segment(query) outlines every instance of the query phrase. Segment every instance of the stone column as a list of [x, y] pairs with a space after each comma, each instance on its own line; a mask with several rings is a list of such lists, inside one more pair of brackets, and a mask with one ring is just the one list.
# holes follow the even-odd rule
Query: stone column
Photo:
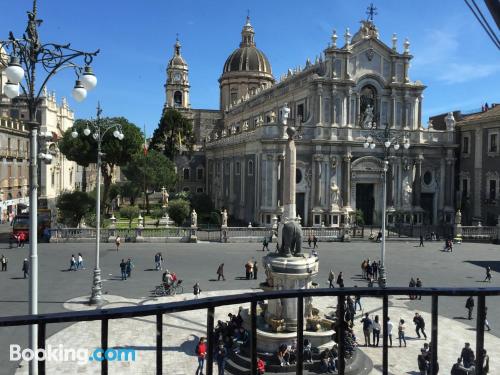
[[342, 170], [343, 182], [342, 190], [343, 198], [343, 208], [350, 208], [351, 204], [350, 200], [351, 176], [351, 160], [352, 156], [349, 151], [343, 158], [343, 166]]
[[454, 193], [452, 189], [452, 173], [453, 159], [451, 158], [446, 158], [445, 184], [446, 185], [445, 190], [445, 207], [452, 207], [453, 203], [453, 198], [452, 198]]
[[284, 170], [284, 155], [280, 153], [277, 157], [277, 174], [278, 178], [277, 189], [277, 206], [283, 206], [283, 192]]
[[391, 95], [391, 127], [394, 128], [395, 128], [396, 124], [396, 96], [394, 90]]
[[321, 163], [322, 159], [321, 155], [314, 155], [313, 157], [314, 169], [314, 176], [313, 180], [314, 188], [314, 206], [317, 207], [321, 206], [321, 190], [322, 172]]
[[413, 199], [415, 208], [416, 207], [420, 207], [421, 203], [421, 185], [422, 165], [423, 155], [420, 154], [415, 160], [415, 169], [414, 192]]
[[318, 117], [318, 123], [321, 124], [323, 123], [323, 100], [322, 102], [323, 96], [323, 88], [321, 83], [318, 83], [317, 89], [318, 99], [318, 112], [319, 110]]
[[296, 218], [296, 185], [295, 181], [296, 165], [296, 149], [294, 139], [287, 139], [287, 143], [285, 149], [284, 176], [284, 192], [283, 196], [284, 212], [284, 216], [288, 218], [288, 220], [292, 220]]

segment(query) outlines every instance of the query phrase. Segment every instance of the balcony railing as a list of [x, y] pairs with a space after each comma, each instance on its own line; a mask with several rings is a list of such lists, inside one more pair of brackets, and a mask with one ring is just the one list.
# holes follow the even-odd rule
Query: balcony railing
[[[383, 306], [382, 326], [383, 330], [383, 350], [382, 373], [387, 375], [389, 366], [387, 321], [389, 306], [389, 296], [396, 296], [414, 294], [416, 288], [398, 287], [390, 288], [335, 288], [289, 290], [255, 293], [248, 293], [176, 302], [109, 309], [8, 317], [0, 318], [0, 327], [38, 325], [38, 348], [45, 348], [47, 324], [80, 322], [85, 321], [101, 321], [101, 347], [103, 351], [108, 350], [109, 320], [152, 316], [156, 316], [156, 374], [163, 374], [163, 314], [206, 309], [208, 347], [206, 375], [213, 375], [214, 351], [215, 347], [214, 326], [215, 308], [230, 305], [250, 303], [250, 340], [251, 374], [257, 374], [257, 305], [259, 301], [281, 298], [297, 298], [297, 343], [296, 374], [303, 375], [303, 360], [304, 297], [337, 297], [338, 316], [344, 316], [346, 296], [356, 295], [382, 298]], [[418, 288], [418, 294], [432, 297], [431, 318], [431, 374], [437, 374], [438, 352], [438, 306], [439, 296], [464, 297], [477, 296], [476, 345], [476, 363], [483, 364], [484, 335], [486, 296], [500, 296], [500, 288]], [[338, 375], [345, 375], [345, 349], [344, 345], [345, 331], [345, 324], [336, 324], [338, 343]], [[38, 370], [40, 375], [46, 374], [46, 365], [44, 360], [38, 360]], [[101, 364], [101, 374], [108, 375], [108, 361], [104, 358]], [[476, 367], [475, 375], [485, 375], [481, 365]]]

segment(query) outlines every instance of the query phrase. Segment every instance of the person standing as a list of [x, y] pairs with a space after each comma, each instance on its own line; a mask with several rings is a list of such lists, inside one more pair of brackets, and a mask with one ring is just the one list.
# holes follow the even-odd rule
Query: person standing
[[484, 348], [482, 352], [483, 354], [483, 365], [482, 363], [483, 370], [483, 374], [488, 374], [489, 372], [489, 355], [488, 357], [487, 352]]
[[251, 279], [253, 275], [252, 274], [253, 263], [249, 260], [245, 265], [246, 279], [249, 280]]
[[[355, 301], [354, 305], [355, 311], [356, 311], [358, 304], [359, 306], [359, 310], [362, 311], [361, 298], [362, 297], [358, 294], [357, 294], [353, 297], [355, 297]], [[355, 287], [357, 287], [356, 285]]]
[[309, 236], [307, 241], [308, 243], [308, 247], [311, 248], [312, 238], [313, 237]]
[[198, 360], [198, 366], [196, 371], [196, 375], [203, 375], [204, 366], [204, 362], [206, 357], [207, 351], [207, 347], [205, 341], [205, 337], [201, 337], [196, 347], [196, 353]]
[[318, 240], [316, 236], [314, 234], [313, 236], [313, 249], [314, 249], [318, 248], [317, 244]]
[[8, 258], [4, 256], [6, 255], [2, 255], [1, 259], [0, 257], [1, 269], [3, 271], [7, 271], [8, 259]]
[[373, 331], [372, 329], [373, 337], [373, 346], [374, 346], [378, 347], [380, 338], [381, 326], [379, 322], [379, 317], [380, 316], [376, 315], [373, 322]]
[[24, 278], [26, 279], [29, 274], [30, 265], [26, 257], [23, 262], [22, 270], [24, 274]]
[[163, 268], [163, 264], [164, 260], [161, 252], [158, 253], [159, 257], [159, 269], [162, 270]]
[[421, 353], [417, 356], [417, 362], [420, 375], [426, 375], [429, 368], [429, 363], [427, 359], [427, 354], [425, 351], [425, 349], [421, 349]]
[[127, 262], [126, 263], [126, 269], [127, 277], [131, 277], [131, 272], [134, 266], [131, 260], [131, 258], [128, 258]]
[[156, 253], [154, 257], [155, 267], [156, 271], [160, 270], [160, 266], [159, 253]]
[[340, 285], [338, 286], [342, 288], [344, 287], [344, 283], [343, 274], [344, 273], [340, 272], [337, 278], [337, 284]]
[[425, 339], [427, 339], [427, 337], [425, 331], [425, 322], [423, 318], [419, 313], [415, 313], [415, 315], [413, 319], [413, 321], [416, 327], [416, 333], [419, 339], [421, 338], [420, 332], [423, 334]]
[[405, 333], [406, 327], [404, 319], [400, 319], [400, 321], [398, 327], [398, 334], [399, 344], [400, 348], [402, 346], [402, 342], [404, 342], [404, 346], [406, 347], [407, 346], [406, 342]]
[[473, 351], [470, 346], [470, 343], [466, 342], [464, 348], [462, 349], [460, 358], [461, 358], [463, 362], [463, 366], [468, 369], [469, 368], [474, 364], [475, 356]]
[[253, 266], [253, 276], [254, 280], [257, 280], [257, 274], [258, 270], [257, 261], [254, 261]]
[[198, 299], [199, 297], [200, 292], [201, 294], [201, 289], [198, 281], [194, 284], [193, 289], [193, 293], [195, 297], [195, 299]]
[[120, 265], [121, 275], [121, 279], [122, 281], [127, 279], [127, 263], [122, 258]]
[[[417, 277], [416, 282], [416, 288], [422, 288], [422, 283], [421, 279]], [[419, 293], [418, 298], [420, 301], [422, 298], [422, 297]]]
[[22, 230], [19, 234], [18, 239], [19, 237], [19, 242], [18, 247], [24, 247], [24, 245], [26, 241], [26, 233], [23, 231]]
[[220, 278], [222, 278], [224, 282], [225, 281], [224, 272], [224, 263], [220, 264], [217, 270], [217, 274], [218, 276], [217, 281], [220, 281]]
[[474, 300], [473, 296], [469, 296], [466, 302], [465, 306], [468, 311], [468, 320], [470, 320], [472, 319], [472, 315], [474, 307]]
[[392, 348], [392, 333], [394, 325], [390, 319], [390, 317], [387, 317], [387, 333], [390, 345]]
[[120, 236], [117, 236], [115, 240], [116, 250], [117, 251], [119, 251], [120, 243], [121, 245], [121, 240]]
[[332, 269], [331, 268], [328, 276], [329, 288], [334, 288], [335, 275]]
[[371, 319], [369, 318], [369, 314], [365, 312], [365, 316], [362, 320], [361, 318], [361, 322], [363, 325], [363, 331], [365, 343], [365, 347], [370, 346], [371, 346], [370, 335], [373, 328], [373, 323]]
[[267, 237], [264, 237], [263, 244], [263, 245], [262, 251], [264, 252], [266, 248], [267, 250], [268, 251], [269, 251], [268, 244], [268, 242]]
[[424, 238], [422, 234], [420, 234], [420, 240], [419, 247], [424, 247]]
[[374, 279], [378, 279], [378, 265], [376, 261], [374, 260], [372, 264], [372, 269], [373, 277]]
[[227, 351], [222, 341], [220, 341], [216, 352], [216, 359], [218, 366], [218, 375], [224, 375], [224, 369], [227, 355]]
[[492, 267], [488, 266], [486, 268], [486, 276], [484, 282], [491, 282], [492, 277], [491, 272], [491, 268]]

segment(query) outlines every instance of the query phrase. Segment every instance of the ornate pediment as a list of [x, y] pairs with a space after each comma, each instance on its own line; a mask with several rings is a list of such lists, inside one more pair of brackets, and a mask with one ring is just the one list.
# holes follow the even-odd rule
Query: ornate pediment
[[366, 156], [357, 159], [352, 162], [351, 168], [353, 172], [383, 172], [383, 161], [375, 157], [371, 156]]

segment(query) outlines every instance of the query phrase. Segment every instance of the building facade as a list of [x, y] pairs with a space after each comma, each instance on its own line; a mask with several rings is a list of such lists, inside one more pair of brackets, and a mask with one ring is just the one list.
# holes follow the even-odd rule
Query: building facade
[[[29, 133], [25, 123], [28, 118], [28, 112], [22, 97], [11, 100], [4, 95], [4, 86], [7, 81], [5, 74], [0, 71], [0, 197], [1, 218], [5, 219], [10, 213], [15, 213], [29, 204], [28, 192], [29, 144]], [[63, 97], [61, 104], [57, 103], [55, 94], [44, 91], [42, 95], [41, 102], [36, 116], [41, 126], [40, 131], [52, 134], [52, 139], [40, 142], [40, 151], [50, 152], [53, 158], [50, 164], [39, 161], [39, 208], [49, 208], [55, 212], [56, 199], [61, 192], [73, 190], [76, 182], [76, 163], [67, 160], [58, 150], [57, 141], [67, 129], [73, 126], [74, 114], [67, 102]], [[1, 52], [0, 56], [3, 62], [0, 67], [4, 66], [7, 60], [5, 53]]]
[[457, 122], [458, 138], [460, 145], [458, 153], [459, 163], [458, 175], [457, 206], [462, 210], [462, 224], [467, 225], [476, 225], [480, 222], [484, 225], [496, 225], [500, 214], [500, 105], [495, 105], [491, 108], [486, 107], [482, 112], [466, 115], [459, 115], [461, 119]]
[[[270, 64], [262, 51], [256, 48], [253, 29], [248, 18], [243, 28], [241, 46], [227, 58], [220, 81], [223, 120], [206, 139], [205, 149], [207, 176], [206, 190], [219, 208], [227, 208], [229, 214], [244, 221], [269, 225], [274, 215], [280, 216], [283, 210], [281, 192], [286, 134], [280, 119], [280, 109], [286, 104], [291, 110], [289, 121], [293, 122], [302, 136], [297, 142], [296, 199], [298, 212], [304, 225], [338, 226], [353, 218], [353, 213], [358, 209], [366, 224], [380, 225], [382, 217], [383, 167], [386, 156], [389, 163], [387, 178], [387, 207], [389, 225], [401, 222], [408, 224], [435, 224], [452, 221], [454, 209], [453, 197], [455, 177], [455, 120], [450, 116], [444, 129], [424, 128], [421, 120], [424, 84], [410, 79], [409, 68], [411, 58], [408, 39], [404, 41], [402, 51], [398, 51], [398, 41], [395, 34], [390, 47], [380, 40], [377, 28], [371, 20], [363, 21], [359, 30], [352, 36], [347, 28], [341, 47], [336, 32], [331, 35], [331, 42], [315, 62], [308, 60], [303, 68], [290, 69], [278, 82], [274, 81]], [[365, 148], [364, 144], [374, 129], [387, 129], [394, 135], [393, 142], [410, 142], [411, 148], [398, 147], [386, 155], [383, 146]]]

